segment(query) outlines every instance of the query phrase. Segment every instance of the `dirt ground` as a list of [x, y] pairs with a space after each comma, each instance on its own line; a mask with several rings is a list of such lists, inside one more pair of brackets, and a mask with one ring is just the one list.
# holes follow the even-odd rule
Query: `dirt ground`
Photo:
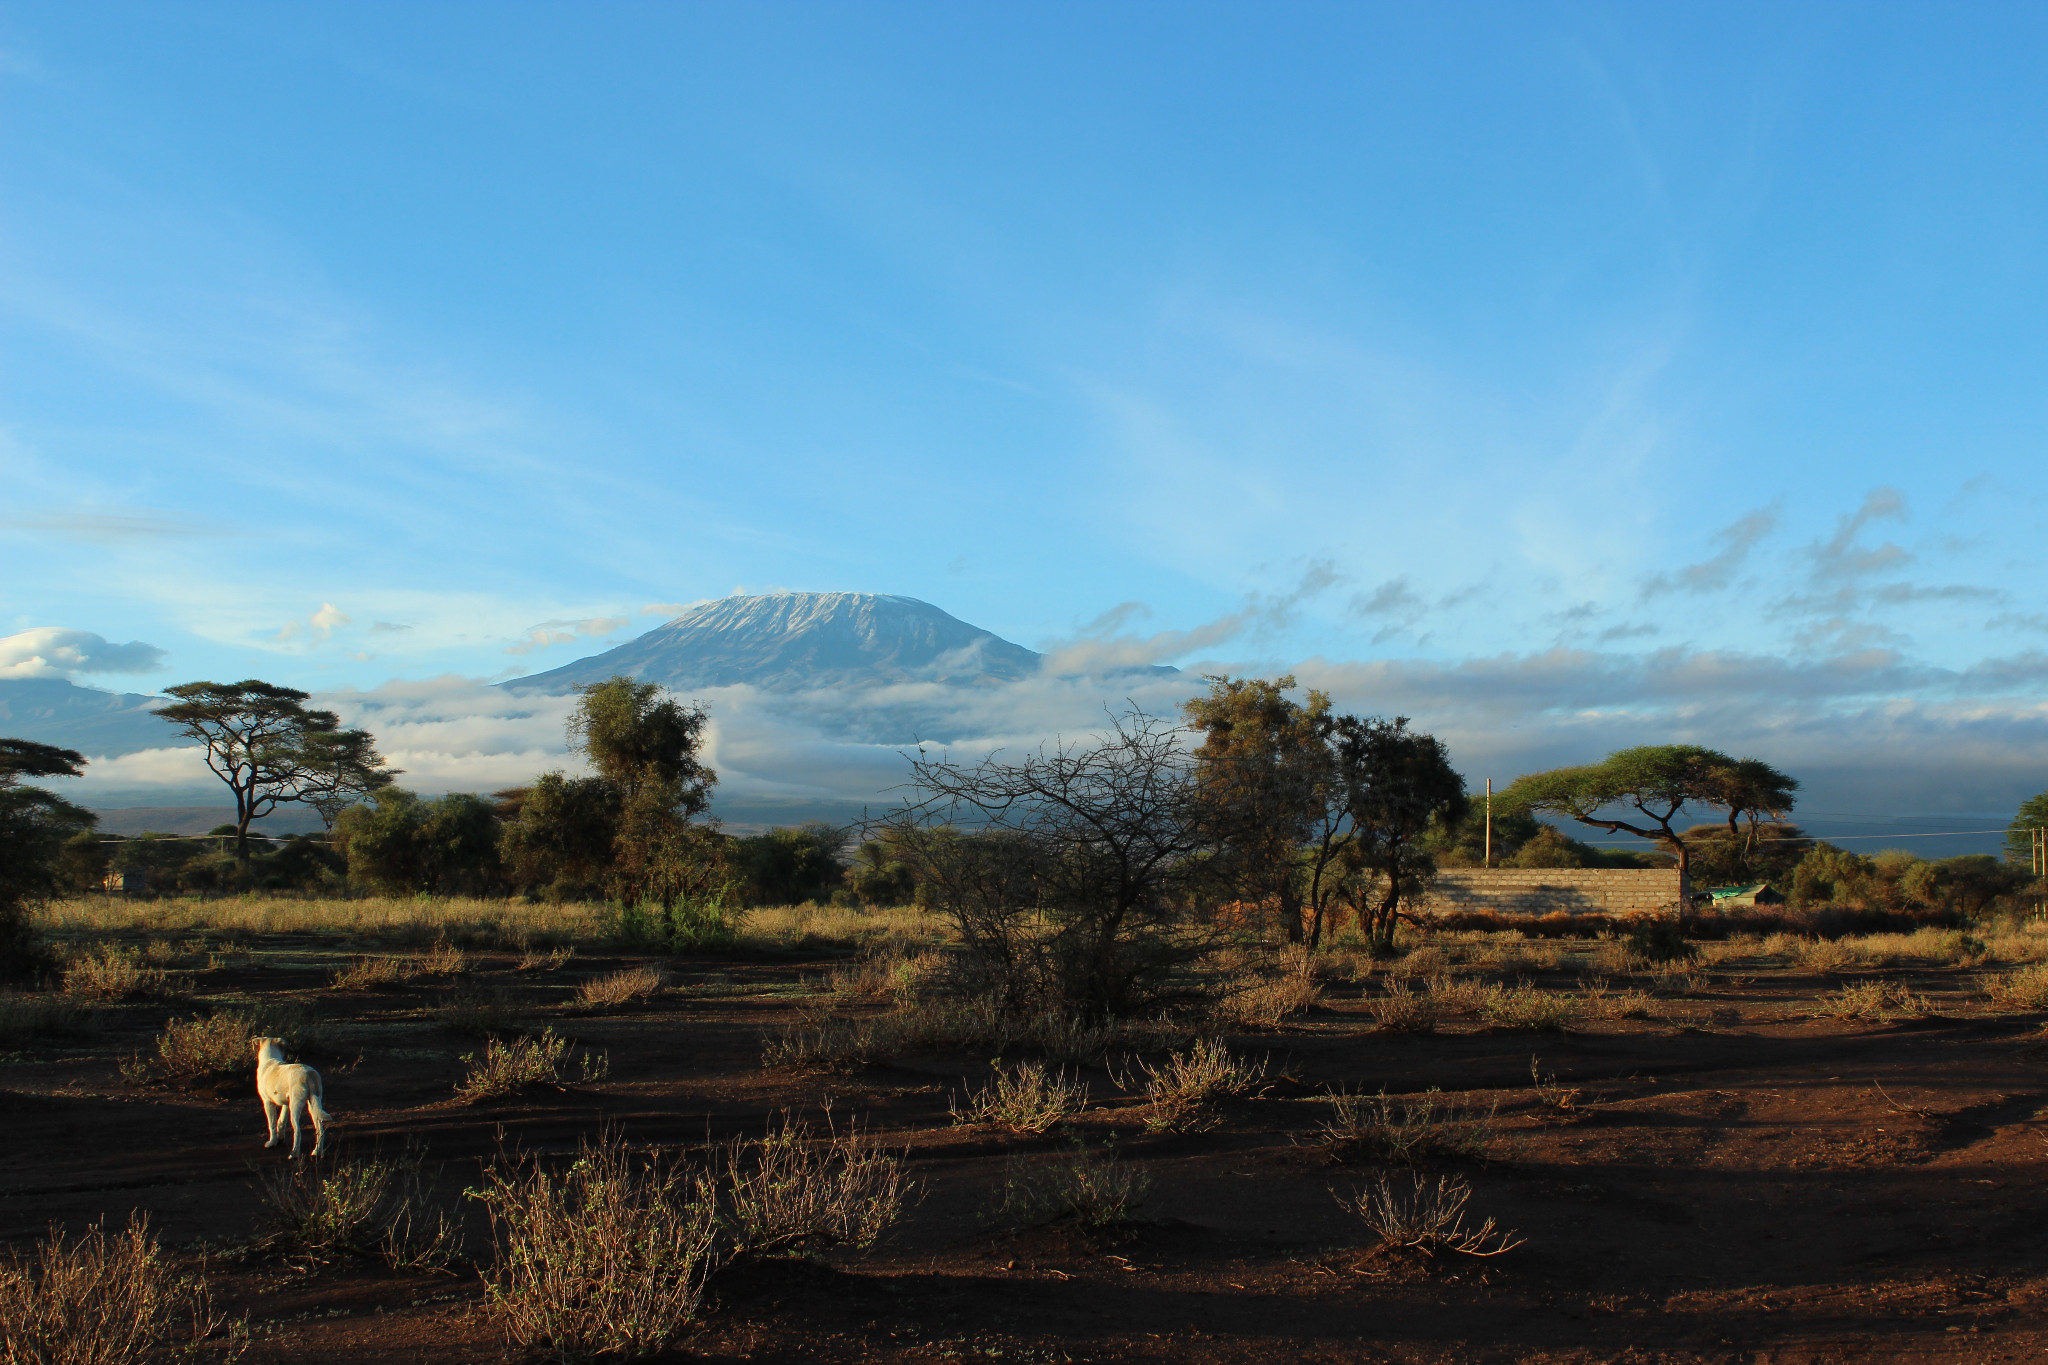
[[[422, 1141], [452, 1205], [498, 1149], [565, 1151], [609, 1122], [635, 1142], [683, 1145], [761, 1131], [775, 1112], [832, 1104], [905, 1151], [922, 1196], [886, 1243], [865, 1254], [750, 1266], [721, 1277], [702, 1327], [676, 1358], [764, 1362], [1087, 1361], [1710, 1362], [2027, 1361], [2048, 1358], [2048, 1040], [2040, 1014], [1987, 1012], [1960, 969], [1817, 975], [1792, 969], [1716, 971], [1651, 1017], [1539, 1034], [1457, 1025], [1423, 1035], [1377, 1032], [1355, 985], [1333, 984], [1321, 1006], [1280, 1030], [1231, 1037], [1234, 1049], [1272, 1062], [1268, 1093], [1228, 1108], [1210, 1132], [1153, 1135], [1108, 1071], [1083, 1068], [1094, 1097], [1077, 1137], [1115, 1146], [1153, 1181], [1142, 1223], [1115, 1238], [1003, 1227], [988, 1212], [1011, 1161], [1076, 1137], [1025, 1138], [950, 1122], [948, 1097], [989, 1075], [988, 1057], [917, 1056], [847, 1075], [804, 1076], [763, 1069], [762, 1036], [792, 1021], [831, 959], [674, 960], [675, 990], [620, 1014], [579, 1014], [569, 1001], [577, 981], [644, 959], [580, 955], [552, 974], [515, 975], [513, 954], [476, 954], [462, 988], [486, 987], [611, 1059], [607, 1080], [471, 1107], [452, 1093], [475, 1041], [436, 1021], [446, 982], [344, 994], [326, 988], [345, 951], [329, 940], [277, 936], [250, 943], [255, 955], [187, 979], [184, 997], [108, 1006], [95, 1034], [39, 1042], [0, 1057], [0, 1238], [25, 1246], [48, 1227], [141, 1210], [254, 1329], [248, 1361], [454, 1361], [503, 1357], [474, 1273], [394, 1274], [375, 1262], [317, 1264], [247, 1249], [263, 1222], [255, 1171], [272, 1161], [249, 1079], [183, 1090], [124, 1081], [117, 1063], [198, 1002], [302, 1000], [333, 1022], [323, 1066], [344, 1149], [361, 1153]], [[1474, 1209], [1527, 1239], [1502, 1257], [1427, 1262], [1387, 1254], [1335, 1198], [1375, 1176], [1372, 1164], [1338, 1162], [1315, 1137], [1334, 1089], [1409, 1094], [1432, 1088], [1499, 1118], [1491, 1159], [1447, 1167], [1471, 1180]], [[1903, 980], [1941, 1007], [1939, 1017], [1876, 1024], [1813, 1018], [1813, 1000], [1848, 980]], [[1531, 1088], [1532, 1057], [1577, 1098], [1563, 1110]], [[488, 1245], [474, 1200], [466, 1202], [473, 1246]]]

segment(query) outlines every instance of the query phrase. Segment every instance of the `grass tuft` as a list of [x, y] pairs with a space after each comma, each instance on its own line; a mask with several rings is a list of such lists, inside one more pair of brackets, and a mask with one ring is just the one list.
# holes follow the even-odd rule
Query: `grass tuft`
[[625, 969], [584, 981], [578, 989], [577, 1003], [584, 1008], [593, 1009], [619, 1008], [657, 996], [667, 986], [667, 974], [657, 966], [644, 965]]
[[1332, 1114], [1320, 1127], [1317, 1135], [1322, 1145], [1341, 1159], [1359, 1156], [1412, 1165], [1435, 1159], [1485, 1161], [1495, 1140], [1496, 1105], [1483, 1112], [1463, 1109], [1450, 1103], [1437, 1089], [1414, 1096], [1365, 1095], [1336, 1091], [1331, 1096]]
[[1204, 1038], [1184, 1050], [1173, 1052], [1156, 1065], [1140, 1062], [1137, 1067], [1151, 1111], [1145, 1122], [1150, 1131], [1189, 1131], [1213, 1123], [1213, 1106], [1219, 1101], [1243, 1098], [1255, 1093], [1265, 1080], [1268, 1062], [1249, 1063], [1238, 1058], [1218, 1039]]
[[803, 1255], [831, 1246], [871, 1247], [899, 1218], [908, 1192], [899, 1157], [878, 1150], [857, 1128], [837, 1131], [827, 1110], [824, 1134], [787, 1116], [760, 1141], [736, 1140], [723, 1149], [720, 1194], [735, 1256]]
[[[467, 1066], [467, 1074], [455, 1087], [464, 1102], [472, 1104], [513, 1095], [544, 1085], [560, 1087], [569, 1083], [568, 1064], [572, 1043], [546, 1028], [539, 1035], [515, 1037], [509, 1041], [489, 1038], [481, 1054], [464, 1054], [461, 1059]], [[608, 1073], [608, 1060], [601, 1054], [581, 1053], [579, 1081], [586, 1084], [602, 1080]]]
[[1069, 1222], [1093, 1232], [1113, 1231], [1134, 1221], [1149, 1195], [1151, 1180], [1145, 1172], [1117, 1157], [1111, 1147], [1093, 1148], [1077, 1145], [1074, 1149], [1047, 1157], [1012, 1159], [995, 1211], [998, 1219], [1026, 1226]]
[[1039, 1135], [1079, 1115], [1086, 1107], [1090, 1093], [1083, 1081], [1069, 1079], [1064, 1071], [1050, 1072], [1038, 1062], [1023, 1062], [1010, 1069], [999, 1064], [990, 1083], [970, 1093], [965, 1102], [950, 1107], [955, 1124], [989, 1124], [1020, 1133]]
[[1511, 1231], [1499, 1230], [1491, 1217], [1475, 1228], [1465, 1224], [1465, 1208], [1472, 1191], [1465, 1180], [1441, 1175], [1431, 1179], [1416, 1173], [1410, 1189], [1402, 1192], [1386, 1175], [1351, 1196], [1336, 1195], [1339, 1205], [1356, 1214], [1388, 1247], [1432, 1257], [1441, 1252], [1474, 1257], [1498, 1256], [1522, 1244], [1523, 1240]]

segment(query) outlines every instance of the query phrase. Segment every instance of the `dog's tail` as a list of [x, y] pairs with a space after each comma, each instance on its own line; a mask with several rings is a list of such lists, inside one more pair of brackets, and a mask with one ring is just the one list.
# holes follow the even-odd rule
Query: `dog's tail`
[[331, 1121], [331, 1115], [324, 1108], [321, 1095], [314, 1093], [308, 1095], [306, 1103], [310, 1115], [317, 1125], [324, 1126]]

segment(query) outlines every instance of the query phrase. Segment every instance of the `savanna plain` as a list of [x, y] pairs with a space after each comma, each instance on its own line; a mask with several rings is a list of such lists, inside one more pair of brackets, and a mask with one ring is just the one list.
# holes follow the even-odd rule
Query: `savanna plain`
[[[801, 907], [753, 910], [717, 952], [629, 951], [597, 908], [498, 901], [248, 898], [136, 901], [94, 895], [46, 906], [40, 927], [67, 963], [60, 988], [0, 997], [0, 1236], [22, 1247], [62, 1224], [71, 1273], [123, 1286], [108, 1320], [178, 1298], [196, 1359], [463, 1360], [532, 1352], [553, 1333], [595, 1355], [665, 1332], [671, 1358], [711, 1360], [1798, 1362], [2033, 1360], [2048, 1350], [2048, 1142], [2048, 930], [2034, 924], [1840, 938], [1739, 934], [1682, 943], [1403, 929], [1395, 954], [1248, 945], [1210, 960], [1206, 1013], [1114, 1024], [999, 1020], [928, 986], [956, 949], [942, 923], [915, 908]], [[317, 1158], [266, 1148], [247, 1039], [269, 1033], [325, 1074], [329, 1151]], [[122, 1237], [131, 1207], [156, 1245]]]

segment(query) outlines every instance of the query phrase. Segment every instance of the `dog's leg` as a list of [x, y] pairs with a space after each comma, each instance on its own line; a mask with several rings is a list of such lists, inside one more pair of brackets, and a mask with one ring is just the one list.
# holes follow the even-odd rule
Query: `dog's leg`
[[295, 1159], [299, 1156], [301, 1144], [301, 1111], [304, 1106], [303, 1096], [293, 1096], [287, 1102], [292, 1134], [292, 1142], [290, 1156]]
[[308, 1095], [306, 1106], [308, 1115], [312, 1122], [316, 1136], [316, 1141], [312, 1154], [315, 1158], [325, 1154], [325, 1113], [318, 1094]]
[[274, 1147], [280, 1139], [285, 1106], [280, 1105], [274, 1106], [267, 1097], [260, 1097], [265, 1117], [267, 1132], [266, 1149]]

